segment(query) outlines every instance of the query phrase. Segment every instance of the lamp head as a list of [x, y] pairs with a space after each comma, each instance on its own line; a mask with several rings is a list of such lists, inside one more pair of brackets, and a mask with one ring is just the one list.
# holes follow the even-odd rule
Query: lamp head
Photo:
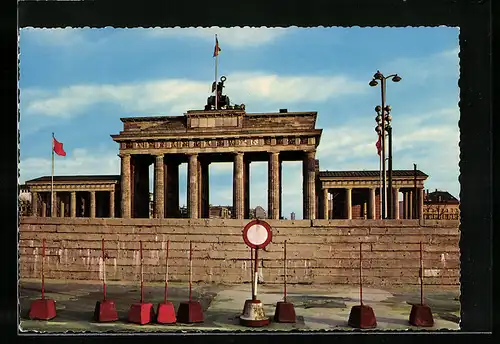
[[375, 111], [378, 113], [380, 113], [382, 109], [383, 108], [379, 105], [378, 104], [375, 108]]
[[375, 119], [378, 124], [381, 124], [382, 120], [382, 116], [380, 114], [378, 115], [377, 115]]
[[401, 81], [402, 78], [396, 74], [392, 79], [393, 82], [397, 82]]
[[369, 83], [370, 86], [373, 87], [378, 85], [378, 82], [374, 79], [372, 79]]
[[391, 122], [392, 121], [392, 117], [389, 113], [387, 116], [386, 114], [386, 120], [387, 122]]
[[381, 126], [379, 125], [378, 124], [375, 128], [375, 130], [379, 135], [381, 131]]
[[390, 112], [392, 109], [393, 108], [389, 105], [386, 105], [385, 108], [385, 112]]
[[381, 74], [380, 71], [376, 70], [378, 71], [374, 74], [373, 78], [376, 80], [382, 80], [383, 78], [382, 72]]

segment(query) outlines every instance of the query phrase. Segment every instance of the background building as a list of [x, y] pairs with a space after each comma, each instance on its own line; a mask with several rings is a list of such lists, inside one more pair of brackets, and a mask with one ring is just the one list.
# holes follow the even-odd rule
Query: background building
[[424, 204], [424, 219], [452, 220], [458, 220], [460, 217], [459, 203], [460, 204], [459, 200], [452, 195], [446, 191], [441, 191], [436, 189], [433, 193], [429, 193], [429, 190], [426, 190]]

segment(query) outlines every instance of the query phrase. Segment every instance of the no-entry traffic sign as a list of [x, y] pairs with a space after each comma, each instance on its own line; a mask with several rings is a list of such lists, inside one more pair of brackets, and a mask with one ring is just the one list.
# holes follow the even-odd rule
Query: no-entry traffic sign
[[250, 247], [254, 249], [260, 249], [265, 247], [271, 242], [272, 236], [271, 226], [267, 222], [260, 220], [252, 220], [244, 227], [243, 232], [243, 238], [245, 243]]

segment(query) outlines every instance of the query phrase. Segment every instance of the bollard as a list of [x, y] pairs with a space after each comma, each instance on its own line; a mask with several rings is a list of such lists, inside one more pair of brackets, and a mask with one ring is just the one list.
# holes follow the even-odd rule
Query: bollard
[[143, 258], [142, 241], [140, 241], [140, 265], [141, 271], [140, 282], [141, 298], [140, 303], [136, 303], [132, 304], [128, 313], [128, 320], [130, 323], [134, 323], [142, 325], [150, 323], [155, 316], [154, 311], [153, 305], [150, 303], [144, 303], [143, 266]]
[[425, 327], [433, 327], [434, 323], [432, 312], [430, 306], [426, 305], [424, 300], [423, 283], [424, 278], [423, 259], [423, 255], [422, 242], [420, 242], [420, 267], [419, 271], [420, 283], [420, 304], [413, 304], [412, 307], [409, 319], [409, 323], [414, 326]]
[[158, 304], [157, 311], [157, 323], [162, 324], [171, 324], [176, 323], [176, 316], [174, 307], [172, 302], [167, 302], [168, 290], [168, 264], [169, 250], [170, 240], [167, 241], [166, 255], [165, 262], [166, 262], [165, 283], [164, 298], [164, 302]]
[[94, 320], [98, 322], [110, 322], [118, 320], [118, 316], [115, 305], [114, 301], [107, 299], [106, 290], [106, 274], [105, 265], [106, 267], [105, 260], [106, 256], [104, 246], [104, 238], [102, 238], [102, 254], [103, 276], [103, 300], [96, 302], [94, 314]]
[[44, 277], [44, 272], [45, 250], [45, 237], [42, 241], [42, 251], [41, 286], [41, 299], [35, 300], [31, 303], [29, 314], [29, 318], [33, 320], [48, 320], [53, 319], [56, 315], [56, 311], [55, 300], [45, 298]]
[[275, 314], [274, 319], [276, 322], [283, 323], [296, 323], [296, 314], [294, 308], [294, 304], [287, 302], [287, 267], [286, 248], [287, 242], [285, 239], [284, 244], [284, 296], [283, 301], [279, 301], [276, 306]]
[[196, 323], [203, 322], [204, 320], [203, 310], [201, 304], [197, 301], [192, 301], [192, 243], [190, 240], [189, 263], [189, 301], [180, 303], [177, 313], [177, 322], [182, 323]]
[[375, 328], [377, 324], [375, 315], [373, 309], [369, 306], [363, 304], [362, 291], [362, 243], [360, 243], [360, 250], [359, 261], [360, 261], [359, 268], [359, 280], [360, 300], [360, 304], [352, 307], [348, 321], [348, 325], [355, 328], [366, 329]]

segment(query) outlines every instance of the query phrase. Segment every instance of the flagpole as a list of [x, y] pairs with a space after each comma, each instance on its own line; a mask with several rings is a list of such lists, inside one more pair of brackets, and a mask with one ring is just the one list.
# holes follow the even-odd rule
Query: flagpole
[[52, 162], [51, 181], [51, 217], [54, 217], [54, 137], [54, 133], [52, 133], [52, 147], [51, 158]]
[[217, 34], [215, 34], [216, 42], [216, 46], [215, 67], [215, 81], [216, 85], [215, 92], [215, 110], [219, 109], [218, 108], [218, 92], [217, 88], [218, 74], [218, 58], [219, 54], [218, 53]]

